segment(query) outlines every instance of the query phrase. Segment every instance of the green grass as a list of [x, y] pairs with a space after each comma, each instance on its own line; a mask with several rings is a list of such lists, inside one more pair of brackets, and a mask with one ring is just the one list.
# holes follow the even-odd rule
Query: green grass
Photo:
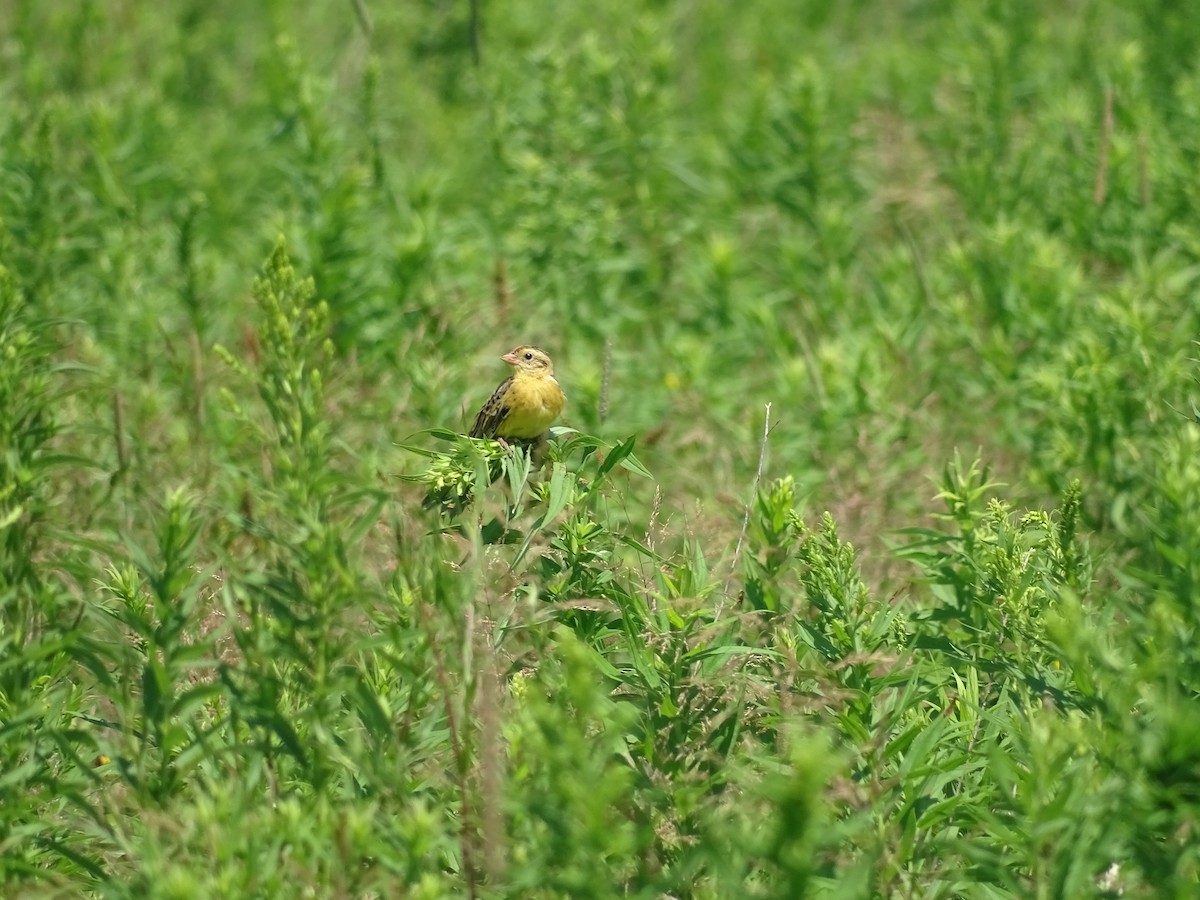
[[[1192, 897], [1200, 888], [1200, 416], [1199, 21], [1174, 3], [714, 2], [479, 3], [419, 3], [13, 2], [0, 6], [0, 725], [0, 894], [17, 897]], [[496, 356], [525, 341], [550, 350], [570, 401], [544, 467], [459, 436], [505, 371]]]

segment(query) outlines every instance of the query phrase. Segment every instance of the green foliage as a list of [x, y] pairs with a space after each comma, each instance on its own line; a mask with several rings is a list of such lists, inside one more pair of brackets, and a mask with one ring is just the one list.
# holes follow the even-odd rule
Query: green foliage
[[[0, 14], [0, 550], [0, 891], [4, 896], [827, 897], [1189, 897], [1198, 893], [1200, 472], [1197, 467], [1200, 89], [1196, 19], [1175, 2], [1043, 4], [691, 2], [384, 4], [69, 4], [14, 0]], [[531, 340], [551, 351], [569, 403], [548, 441], [521, 448], [461, 436], [500, 375], [494, 354]]]
[[53, 410], [63, 386], [55, 377], [51, 325], [34, 311], [10, 271], [0, 268], [0, 458], [0, 769], [0, 883], [54, 881], [54, 873], [86, 879], [100, 871], [93, 852], [58, 813], [66, 803], [85, 819], [97, 814], [86, 793], [91, 780], [89, 756], [95, 749], [95, 739], [75, 726], [86, 693], [77, 685], [81, 670], [104, 685], [110, 678], [83, 631], [78, 600], [50, 559], [52, 490], [57, 470], [69, 465], [86, 466], [82, 461], [56, 458], [50, 445], [60, 425]]

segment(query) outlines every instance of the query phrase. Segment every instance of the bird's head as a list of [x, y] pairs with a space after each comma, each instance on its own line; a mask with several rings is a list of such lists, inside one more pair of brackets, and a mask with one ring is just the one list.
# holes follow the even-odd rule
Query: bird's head
[[500, 358], [505, 362], [513, 366], [520, 372], [539, 375], [553, 375], [553, 364], [549, 356], [539, 348], [531, 346], [520, 346]]

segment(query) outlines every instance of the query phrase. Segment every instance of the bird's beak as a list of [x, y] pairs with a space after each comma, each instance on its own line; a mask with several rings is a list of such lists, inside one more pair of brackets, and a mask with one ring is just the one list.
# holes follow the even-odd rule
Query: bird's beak
[[514, 352], [509, 352], [501, 357], [502, 360], [508, 364], [514, 366], [518, 365], [519, 360], [518, 359]]

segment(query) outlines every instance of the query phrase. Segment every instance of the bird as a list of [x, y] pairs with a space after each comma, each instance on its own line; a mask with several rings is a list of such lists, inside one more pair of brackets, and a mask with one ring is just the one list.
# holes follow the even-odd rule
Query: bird
[[498, 386], [478, 413], [470, 432], [470, 437], [496, 439], [507, 448], [509, 440], [520, 442], [539, 441], [560, 414], [566, 402], [565, 394], [554, 376], [553, 362], [546, 352], [536, 346], [520, 345], [500, 358], [514, 368], [514, 372]]

